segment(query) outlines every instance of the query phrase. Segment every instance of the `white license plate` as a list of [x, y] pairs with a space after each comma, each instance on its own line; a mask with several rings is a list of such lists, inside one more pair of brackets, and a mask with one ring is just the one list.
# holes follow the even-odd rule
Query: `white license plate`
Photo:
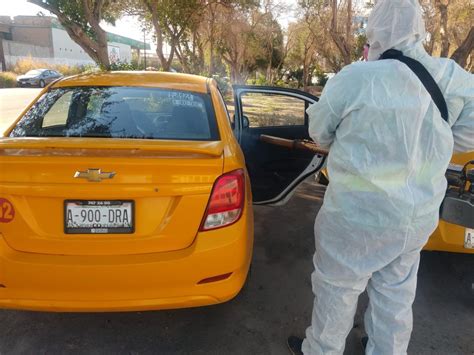
[[474, 229], [468, 229], [468, 227], [465, 231], [465, 235], [464, 248], [469, 249], [474, 249]]
[[112, 200], [65, 200], [64, 218], [65, 234], [122, 234], [134, 232], [134, 201]]

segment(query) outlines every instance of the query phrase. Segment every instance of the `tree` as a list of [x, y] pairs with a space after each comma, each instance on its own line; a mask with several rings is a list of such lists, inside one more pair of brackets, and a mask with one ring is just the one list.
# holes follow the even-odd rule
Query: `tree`
[[[241, 54], [238, 54], [239, 50], [236, 46], [241, 43], [245, 46], [241, 41], [248, 37], [247, 29], [249, 24], [251, 11], [259, 7], [259, 0], [207, 0], [203, 18], [202, 35], [204, 39], [204, 45], [209, 59], [208, 72], [210, 76], [221, 70], [226, 63], [229, 66], [231, 75], [241, 81], [247, 76], [244, 72], [246, 71], [245, 66], [237, 62], [248, 55], [247, 50], [240, 49]], [[238, 33], [239, 26], [243, 26], [244, 32]]]
[[352, 29], [353, 24], [352, 21], [352, 0], [346, 0], [347, 4], [346, 14], [346, 18], [344, 22], [342, 28], [338, 20], [339, 15], [338, 6], [338, 0], [331, 0], [331, 10], [332, 14], [331, 25], [330, 33], [333, 40], [340, 52], [344, 61], [345, 65], [352, 63], [352, 52], [351, 47], [353, 40], [354, 35]]
[[474, 49], [474, 27], [471, 27], [471, 28], [467, 36], [463, 42], [454, 52], [451, 57], [454, 60], [461, 66], [467, 68], [468, 64], [467, 61], [469, 56], [472, 56], [472, 53]]
[[302, 70], [301, 74], [296, 76], [299, 86], [303, 86], [305, 91], [310, 84], [313, 70], [313, 67], [316, 63], [317, 50], [316, 45], [317, 38], [312, 33], [310, 29], [311, 24], [300, 20], [300, 22], [291, 24], [289, 30], [293, 37], [295, 43], [292, 47], [288, 56], [287, 65], [290, 70], [295, 73], [298, 73], [300, 68]]
[[[148, 13], [148, 17], [153, 26], [155, 33], [157, 48], [157, 54], [161, 63], [163, 71], [169, 71], [175, 54], [180, 55], [177, 48], [190, 27], [192, 20], [201, 9], [201, 3], [197, 0], [141, 0], [145, 8]], [[167, 59], [164, 54], [164, 47], [166, 43], [170, 46], [169, 55]]]
[[471, 65], [469, 60], [472, 56], [473, 47], [472, 20], [474, 13], [474, 8], [472, 7], [471, 0], [421, 0], [426, 28], [428, 34], [425, 48], [430, 55], [446, 57], [450, 56], [462, 66], [468, 69]]
[[110, 63], [108, 52], [107, 37], [107, 32], [99, 25], [102, 20], [113, 24], [115, 20], [115, 16], [111, 10], [111, 0], [28, 0], [29, 2], [39, 6], [57, 16], [58, 20], [71, 38], [75, 42], [100, 66], [105, 69], [109, 69]]

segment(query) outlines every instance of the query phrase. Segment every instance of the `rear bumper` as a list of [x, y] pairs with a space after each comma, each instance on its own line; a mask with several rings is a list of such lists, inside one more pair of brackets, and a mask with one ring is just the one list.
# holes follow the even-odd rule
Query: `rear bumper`
[[17, 86], [20, 87], [39, 87], [39, 83], [34, 84], [27, 82], [17, 82]]
[[469, 249], [464, 247], [465, 228], [457, 225], [451, 224], [440, 220], [439, 225], [435, 232], [431, 236], [429, 240], [424, 249], [424, 250], [435, 251], [440, 251], [460, 253], [474, 254], [474, 249]]
[[[72, 311], [76, 312], [99, 311], [127, 311], [184, 308], [222, 303], [231, 299], [237, 295], [245, 282], [251, 260], [253, 240], [253, 219], [251, 209], [247, 208], [247, 216], [231, 227], [198, 234], [193, 245], [188, 248], [174, 252], [116, 256], [68, 256], [27, 253], [15, 251], [8, 246], [4, 239], [0, 237], [0, 307], [5, 308], [51, 311]], [[198, 284], [200, 280], [228, 273], [233, 273], [227, 279], [203, 284]]]

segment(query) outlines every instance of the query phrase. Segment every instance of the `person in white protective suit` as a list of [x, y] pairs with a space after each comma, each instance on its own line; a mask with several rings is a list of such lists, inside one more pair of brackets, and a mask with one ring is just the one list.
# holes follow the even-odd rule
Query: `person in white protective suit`
[[[370, 46], [368, 62], [358, 62], [347, 66], [327, 83], [319, 102], [308, 108], [310, 136], [319, 144], [330, 149], [328, 160], [329, 185], [315, 224], [316, 249], [312, 282], [315, 298], [311, 326], [306, 330], [306, 340], [290, 337], [287, 342], [292, 352], [308, 354], [343, 354], [346, 338], [352, 327], [359, 295], [367, 288], [370, 301], [365, 316], [365, 328], [368, 335], [366, 354], [406, 354], [412, 328], [412, 304], [415, 298], [420, 251], [438, 225], [439, 211], [447, 186], [445, 174], [453, 152], [464, 152], [474, 150], [474, 77], [450, 59], [430, 57], [423, 48], [425, 30], [420, 6], [417, 0], [379, 0], [369, 18], [367, 33]], [[396, 49], [423, 64], [438, 84], [448, 106], [448, 123], [444, 121], [432, 98], [418, 77], [402, 62], [395, 60], [378, 60], [381, 54], [390, 49]]]

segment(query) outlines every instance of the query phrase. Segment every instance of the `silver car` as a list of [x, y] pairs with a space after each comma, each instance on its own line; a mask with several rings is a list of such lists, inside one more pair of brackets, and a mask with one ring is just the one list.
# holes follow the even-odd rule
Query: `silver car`
[[22, 87], [39, 87], [43, 88], [48, 84], [57, 79], [62, 77], [62, 75], [56, 71], [47, 69], [35, 69], [29, 71], [25, 74], [17, 77], [17, 86]]

